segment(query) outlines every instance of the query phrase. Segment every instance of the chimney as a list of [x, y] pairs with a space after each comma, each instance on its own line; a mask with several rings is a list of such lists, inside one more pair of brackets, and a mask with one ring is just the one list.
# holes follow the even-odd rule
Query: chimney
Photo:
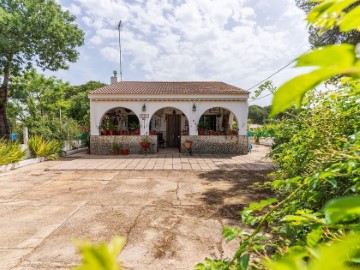
[[115, 69], [113, 72], [113, 76], [111, 78], [111, 84], [117, 83], [117, 72]]

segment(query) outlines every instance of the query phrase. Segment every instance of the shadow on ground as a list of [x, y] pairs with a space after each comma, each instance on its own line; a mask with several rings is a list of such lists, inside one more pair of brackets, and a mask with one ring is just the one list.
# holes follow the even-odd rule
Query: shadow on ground
[[[261, 200], [272, 196], [271, 191], [252, 186], [256, 183], [262, 184], [270, 179], [266, 175], [272, 171], [266, 170], [259, 171], [243, 170], [233, 170], [229, 171], [221, 170], [216, 170], [198, 174], [199, 178], [208, 181], [210, 186], [214, 183], [214, 188], [212, 188], [202, 194], [202, 199], [205, 204], [215, 206], [217, 209], [215, 215], [220, 218], [226, 218], [230, 223], [237, 224], [240, 220], [240, 212], [252, 202]], [[225, 184], [224, 188], [219, 189], [215, 183], [220, 181]]]

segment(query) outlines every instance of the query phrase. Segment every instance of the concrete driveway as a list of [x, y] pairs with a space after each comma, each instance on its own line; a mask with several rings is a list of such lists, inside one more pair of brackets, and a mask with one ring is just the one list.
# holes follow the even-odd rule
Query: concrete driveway
[[[73, 239], [88, 239], [98, 242], [102, 240], [108, 241], [115, 235], [127, 236], [127, 244], [120, 257], [125, 269], [193, 269], [194, 265], [206, 257], [221, 258], [228, 256], [236, 248], [236, 244], [226, 245], [221, 236], [223, 225], [238, 225], [239, 211], [251, 201], [260, 199], [267, 196], [248, 186], [257, 181], [263, 182], [265, 174], [272, 168], [271, 161], [263, 158], [268, 149], [261, 147], [248, 156], [243, 156], [234, 163], [235, 157], [224, 156], [221, 162], [232, 165], [224, 168], [186, 169], [136, 169], [92, 168], [83, 166], [84, 156], [32, 165], [0, 174], [0, 269], [68, 269], [78, 264], [79, 257], [71, 241]], [[208, 164], [213, 158], [218, 162], [219, 157], [202, 157]], [[105, 161], [91, 157], [93, 164]]]

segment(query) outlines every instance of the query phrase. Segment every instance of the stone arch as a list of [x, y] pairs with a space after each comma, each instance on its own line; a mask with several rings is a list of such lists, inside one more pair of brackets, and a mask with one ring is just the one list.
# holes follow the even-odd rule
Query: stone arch
[[169, 104], [168, 106], [165, 106], [154, 108], [152, 112], [151, 117], [149, 117], [149, 133], [153, 135], [157, 135], [161, 138], [159, 140], [163, 139], [169, 147], [179, 147], [180, 142], [178, 139], [181, 134], [185, 135], [189, 134], [189, 123], [190, 119], [186, 114], [181, 106], [173, 106], [173, 104]]
[[[188, 120], [190, 120], [190, 116], [187, 113], [187, 111], [183, 104], [180, 104], [184, 106], [178, 106], [178, 104], [171, 104], [167, 106], [158, 106], [152, 109], [150, 113], [149, 111], [150, 116], [149, 120], [150, 119], [155, 115], [155, 113], [166, 108], [173, 108], [177, 110], [181, 111], [182, 115], [183, 113], [187, 119]], [[188, 104], [185, 105], [189, 106]]]
[[[202, 108], [199, 112], [198, 117], [196, 120], [198, 126], [203, 124], [199, 123], [203, 120], [204, 125], [208, 126], [207, 128], [214, 131], [218, 131], [222, 132], [230, 130], [239, 130], [239, 122], [238, 115], [231, 109], [226, 106], [213, 106], [209, 105], [211, 106], [206, 106]], [[233, 121], [237, 122], [236, 123], [236, 127], [234, 126]]]
[[[136, 112], [135, 112], [127, 106], [114, 106], [107, 108], [107, 110], [104, 110], [99, 120], [98, 124], [99, 130], [107, 121], [116, 131], [123, 130], [128, 130], [137, 123], [139, 126], [140, 124], [140, 120]], [[140, 127], [136, 129], [140, 130]]]

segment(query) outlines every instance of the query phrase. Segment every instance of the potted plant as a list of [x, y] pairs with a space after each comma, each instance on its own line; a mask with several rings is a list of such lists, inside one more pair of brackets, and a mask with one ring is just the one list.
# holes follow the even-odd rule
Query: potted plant
[[140, 143], [141, 147], [144, 149], [148, 149], [150, 146], [150, 142], [148, 140], [147, 136], [145, 136]]
[[113, 155], [119, 155], [120, 149], [120, 145], [116, 143], [114, 143], [112, 147], [113, 153]]
[[209, 135], [215, 135], [215, 131], [213, 130], [209, 130], [208, 133], [209, 131]]
[[110, 125], [109, 121], [104, 121], [102, 125], [100, 127], [102, 136], [103, 135], [108, 135], [109, 133], [109, 123]]
[[126, 130], [125, 133], [127, 135], [131, 135], [131, 130]]
[[217, 135], [223, 135], [223, 132], [219, 130], [217, 131]]
[[132, 124], [131, 122], [130, 129], [131, 130], [133, 130], [134, 135], [139, 135], [140, 133], [140, 123], [138, 122], [133, 122]]
[[119, 131], [119, 135], [124, 135], [125, 133], [125, 131], [121, 129]]
[[186, 150], [190, 150], [192, 147], [192, 143], [194, 143], [190, 140], [186, 140], [184, 143], [184, 147]]
[[207, 124], [203, 122], [199, 122], [198, 126], [197, 124], [198, 135], [205, 135], [205, 131], [207, 128]]
[[192, 146], [193, 142], [190, 140], [186, 140], [183, 145], [184, 145], [185, 150], [192, 156]]
[[151, 130], [150, 133], [150, 135], [156, 135], [157, 134], [157, 130]]
[[115, 135], [115, 127], [112, 123], [108, 123], [108, 134], [112, 136]]
[[121, 140], [121, 155], [127, 155], [129, 154], [129, 150], [130, 149], [126, 148], [125, 141], [125, 137], [122, 137]]

